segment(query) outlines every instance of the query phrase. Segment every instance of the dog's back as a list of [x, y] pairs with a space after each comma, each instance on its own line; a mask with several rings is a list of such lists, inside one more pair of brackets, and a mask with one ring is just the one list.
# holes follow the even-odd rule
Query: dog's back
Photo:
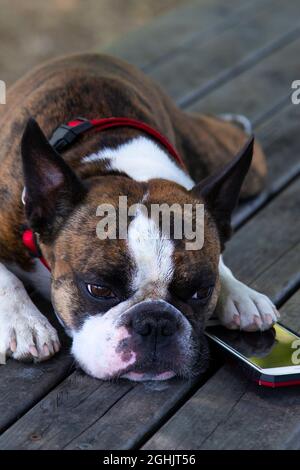
[[[20, 140], [27, 121], [32, 116], [38, 121], [48, 139], [56, 127], [71, 120], [78, 115], [87, 118], [118, 116], [135, 118], [145, 122], [157, 129], [169, 139], [179, 150], [194, 181], [199, 180], [214, 172], [233, 157], [248, 139], [244, 132], [234, 125], [216, 118], [202, 115], [192, 115], [183, 112], [166, 96], [159, 86], [136, 68], [120, 60], [105, 55], [91, 54], [82, 54], [63, 58], [49, 62], [32, 71], [8, 90], [7, 103], [0, 116], [0, 195], [0, 248], [1, 258], [15, 258], [25, 263], [27, 258], [21, 241], [20, 228], [25, 221], [21, 201], [23, 178], [20, 154]], [[113, 147], [136, 135], [136, 130], [120, 129], [117, 137], [113, 132], [107, 131], [100, 138], [96, 135], [87, 141], [84, 137], [68, 151], [64, 152], [64, 157], [74, 169], [78, 168], [80, 158], [84, 155], [99, 150], [99, 147]], [[253, 196], [261, 190], [266, 172], [265, 160], [260, 147], [256, 143], [252, 167], [245, 181], [241, 194], [245, 197]]]

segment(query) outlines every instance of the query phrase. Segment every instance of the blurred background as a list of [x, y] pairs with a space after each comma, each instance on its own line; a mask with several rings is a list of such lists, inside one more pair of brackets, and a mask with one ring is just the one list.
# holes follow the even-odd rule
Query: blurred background
[[9, 85], [35, 65], [47, 59], [63, 54], [93, 50], [99, 50], [122, 35], [129, 31], [142, 26], [152, 19], [176, 6], [183, 4], [186, 0], [47, 0], [0, 0], [0, 77]]

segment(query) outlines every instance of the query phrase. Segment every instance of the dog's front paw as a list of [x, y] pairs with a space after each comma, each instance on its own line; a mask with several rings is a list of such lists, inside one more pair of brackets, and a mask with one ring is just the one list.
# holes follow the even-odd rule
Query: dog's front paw
[[246, 331], [255, 331], [259, 330], [263, 331], [269, 329], [276, 323], [279, 318], [279, 313], [270, 299], [266, 296], [250, 288], [235, 278], [232, 278], [226, 282], [222, 282], [220, 295], [216, 309], [216, 313], [221, 323], [229, 329], [240, 329]]
[[15, 359], [20, 360], [29, 360], [42, 361], [47, 359], [60, 350], [60, 342], [56, 331], [42, 314], [38, 310], [29, 297], [21, 282], [14, 281], [12, 285], [6, 286], [0, 293], [0, 363], [5, 364], [7, 356], [11, 356]]

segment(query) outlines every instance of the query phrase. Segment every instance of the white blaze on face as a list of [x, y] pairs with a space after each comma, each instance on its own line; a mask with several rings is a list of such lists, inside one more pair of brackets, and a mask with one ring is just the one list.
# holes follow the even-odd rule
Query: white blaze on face
[[174, 246], [171, 240], [165, 238], [154, 221], [146, 216], [143, 212], [139, 211], [134, 219], [130, 224], [128, 230], [128, 247], [136, 267], [135, 275], [133, 281], [133, 286], [134, 291], [143, 290], [148, 287], [155, 286], [156, 292], [163, 296], [167, 289], [170, 282], [171, 282], [174, 270], [172, 257], [174, 250]]

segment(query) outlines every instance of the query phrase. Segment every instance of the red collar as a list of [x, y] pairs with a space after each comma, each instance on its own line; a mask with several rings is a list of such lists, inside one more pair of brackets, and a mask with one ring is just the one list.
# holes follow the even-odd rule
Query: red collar
[[[172, 144], [160, 132], [143, 122], [134, 119], [123, 117], [114, 117], [108, 118], [87, 120], [87, 119], [78, 117], [74, 120], [60, 126], [55, 130], [49, 141], [55, 150], [59, 152], [63, 151], [68, 146], [72, 143], [82, 134], [88, 131], [95, 131], [100, 132], [112, 128], [130, 127], [141, 131], [153, 138], [167, 150], [167, 151], [182, 168], [185, 169], [185, 165], [181, 157]], [[28, 249], [32, 256], [40, 259], [50, 272], [50, 268], [46, 261], [43, 257], [39, 249], [35, 233], [30, 229], [26, 229], [23, 233], [22, 238], [24, 246]]]
[[59, 152], [78, 138], [78, 136], [88, 131], [95, 131], [100, 132], [112, 128], [121, 128], [128, 127], [140, 130], [153, 138], [164, 147], [167, 151], [181, 167], [185, 169], [185, 165], [181, 157], [172, 144], [157, 130], [142, 121], [124, 117], [114, 117], [108, 118], [87, 120], [87, 119], [78, 117], [76, 119], [58, 127], [54, 132], [50, 140], [50, 144]]
[[37, 258], [39, 258], [43, 265], [50, 271], [52, 271], [51, 270], [47, 262], [44, 257], [43, 257], [38, 245], [37, 241], [37, 237], [33, 230], [31, 229], [25, 229], [22, 234], [22, 240], [24, 245], [30, 253], [32, 257]]

